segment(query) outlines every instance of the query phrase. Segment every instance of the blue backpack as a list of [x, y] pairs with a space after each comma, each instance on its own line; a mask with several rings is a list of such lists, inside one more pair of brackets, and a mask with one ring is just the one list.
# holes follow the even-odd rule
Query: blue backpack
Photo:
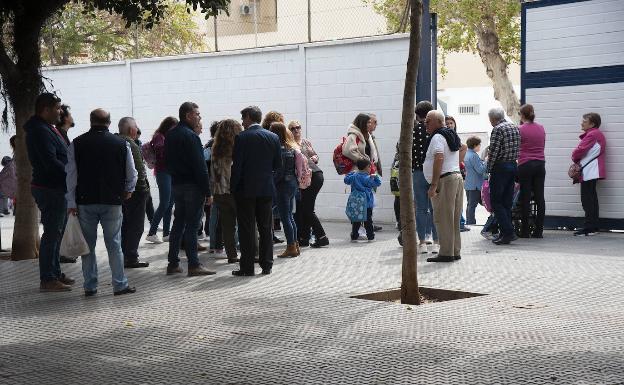
[[362, 191], [352, 190], [349, 196], [345, 210], [347, 216], [351, 222], [365, 222], [367, 219], [367, 210], [368, 204], [366, 194]]

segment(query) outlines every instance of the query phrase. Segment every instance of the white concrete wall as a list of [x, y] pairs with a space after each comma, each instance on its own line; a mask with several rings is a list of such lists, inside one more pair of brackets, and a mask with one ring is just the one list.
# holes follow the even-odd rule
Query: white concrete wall
[[[208, 128], [210, 121], [228, 117], [240, 119], [239, 111], [247, 105], [256, 104], [264, 111], [277, 110], [283, 113], [287, 120], [297, 119], [303, 122], [306, 135], [313, 143], [319, 155], [326, 182], [317, 201], [317, 211], [322, 218], [345, 220], [344, 207], [347, 197], [345, 186], [333, 167], [331, 156], [341, 136], [345, 134], [348, 125], [359, 112], [374, 112], [378, 114], [379, 125], [376, 135], [387, 177], [399, 134], [403, 90], [408, 44], [407, 36], [392, 36], [271, 48], [114, 63], [48, 68], [43, 74], [50, 79], [64, 102], [71, 105], [77, 126], [69, 131], [72, 139], [88, 129], [88, 114], [93, 108], [101, 107], [111, 111], [113, 122], [126, 115], [135, 116], [143, 133], [142, 140], [148, 140], [162, 119], [169, 115], [177, 116], [178, 105], [187, 100], [198, 102], [205, 128], [202, 138], [204, 144], [208, 139]], [[382, 221], [393, 221], [393, 201], [387, 178], [379, 190], [375, 219]], [[152, 181], [153, 197], [157, 199], [156, 183]]]
[[572, 3], [527, 9], [526, 40], [526, 72], [532, 72], [618, 65], [624, 63], [624, 0], [592, 0]]
[[624, 192], [624, 83], [603, 84], [565, 87], [530, 89], [525, 90], [527, 102], [533, 104], [537, 113], [536, 121], [544, 125], [547, 135], [545, 155], [547, 167], [547, 175], [545, 188], [547, 215], [579, 217], [584, 215], [580, 201], [580, 185], [573, 185], [567, 174], [568, 168], [571, 163], [571, 153], [578, 143], [581, 132], [580, 126], [583, 113], [592, 111], [600, 114], [602, 119], [601, 129], [607, 140], [607, 179], [598, 183], [601, 218], [624, 218], [624, 204], [622, 200]]

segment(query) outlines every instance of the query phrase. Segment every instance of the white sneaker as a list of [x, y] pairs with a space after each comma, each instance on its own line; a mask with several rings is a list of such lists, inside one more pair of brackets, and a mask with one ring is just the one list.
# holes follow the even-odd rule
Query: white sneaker
[[160, 244], [163, 243], [163, 242], [157, 234], [153, 234], [155, 235], [149, 235], [146, 237], [146, 241], [156, 244]]
[[417, 253], [420, 254], [424, 254], [428, 253], [428, 246], [425, 244], [420, 244], [420, 242], [417, 246]]
[[433, 254], [438, 254], [439, 252], [439, 248], [440, 248], [439, 244], [434, 243], [434, 244], [428, 246], [429, 252]]
[[162, 241], [165, 242], [169, 242], [169, 236], [163, 236]]

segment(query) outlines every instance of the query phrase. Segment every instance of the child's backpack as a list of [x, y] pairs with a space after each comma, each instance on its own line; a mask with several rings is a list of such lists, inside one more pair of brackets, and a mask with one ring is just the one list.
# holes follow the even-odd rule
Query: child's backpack
[[156, 162], [156, 154], [151, 142], [151, 141], [144, 143], [141, 147], [141, 153], [148, 168], [151, 169], [155, 168]]
[[394, 196], [400, 196], [399, 187], [399, 165], [398, 152], [395, 156], [391, 169], [390, 186], [391, 191]]
[[[344, 175], [351, 171], [354, 165], [353, 161], [347, 157], [343, 155], [343, 146], [346, 141], [347, 137], [348, 136], [344, 136], [334, 150], [333, 155], [333, 162], [336, 170], [339, 175]], [[359, 143], [359, 139], [356, 135], [356, 144]]]
[[367, 210], [368, 204], [366, 194], [362, 191], [352, 190], [347, 201], [345, 212], [348, 218], [352, 222], [365, 222], [367, 219]]
[[309, 168], [309, 163], [308, 159], [304, 154], [300, 152], [296, 152], [296, 157], [300, 158], [304, 165], [303, 171], [301, 175], [298, 175], [298, 183], [300, 189], [305, 189], [309, 187], [311, 183], [312, 171], [310, 167]]

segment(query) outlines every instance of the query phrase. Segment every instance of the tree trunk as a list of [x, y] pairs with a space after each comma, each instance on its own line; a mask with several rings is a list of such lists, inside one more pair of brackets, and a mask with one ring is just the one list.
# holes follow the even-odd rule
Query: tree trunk
[[477, 48], [482, 61], [486, 68], [486, 73], [493, 83], [494, 95], [495, 99], [501, 103], [507, 114], [515, 123], [519, 123], [519, 117], [520, 103], [507, 72], [508, 66], [500, 53], [498, 36], [496, 32], [494, 21], [491, 16], [486, 16], [482, 21], [481, 25], [476, 28], [478, 41]]
[[410, 39], [403, 101], [401, 127], [399, 146], [399, 178], [401, 230], [403, 245], [401, 303], [419, 305], [420, 301], [417, 274], [417, 247], [415, 213], [412, 179], [412, 144], [415, 114], [415, 101], [416, 83], [420, 58], [421, 30], [423, 7], [422, 0], [410, 0], [411, 13], [410, 18]]
[[[25, 133], [23, 129], [24, 124], [32, 114], [33, 110], [32, 107], [24, 109], [20, 104], [13, 103], [15, 116], [16, 130], [16, 147], [15, 151], [16, 171], [18, 179], [16, 205], [16, 216], [14, 228], [11, 259], [16, 260], [33, 259], [38, 258], [39, 250], [39, 212], [32, 196], [30, 186], [32, 173], [32, 169], [27, 154], [25, 139]], [[26, 106], [34, 106], [34, 97], [32, 102]]]

